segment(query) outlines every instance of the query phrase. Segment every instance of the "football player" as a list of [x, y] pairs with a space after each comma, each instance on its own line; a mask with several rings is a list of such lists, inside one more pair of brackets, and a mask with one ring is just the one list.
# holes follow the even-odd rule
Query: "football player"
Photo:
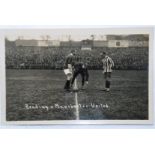
[[109, 92], [110, 90], [111, 78], [112, 68], [114, 67], [114, 63], [112, 59], [107, 55], [106, 56], [106, 52], [103, 52], [100, 54], [101, 56], [103, 67], [103, 71], [105, 82], [105, 88], [102, 90], [107, 91]]
[[71, 83], [71, 87], [72, 87], [75, 80], [78, 75], [81, 75], [81, 80], [82, 78], [81, 85], [81, 89], [84, 89], [85, 81], [87, 85], [88, 83], [89, 75], [87, 65], [87, 63], [84, 63], [84, 62], [81, 57], [76, 57], [76, 59], [74, 65], [74, 70], [73, 77]]
[[75, 50], [71, 50], [70, 54], [67, 56], [65, 61], [64, 68], [64, 72], [67, 78], [64, 88], [66, 91], [70, 91], [70, 87], [71, 89], [70, 85], [73, 73], [73, 67], [75, 59], [75, 55], [76, 51]]

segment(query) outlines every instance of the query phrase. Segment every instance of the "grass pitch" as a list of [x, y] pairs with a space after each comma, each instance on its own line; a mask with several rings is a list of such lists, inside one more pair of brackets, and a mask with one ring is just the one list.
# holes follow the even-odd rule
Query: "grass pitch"
[[[63, 71], [57, 70], [6, 70], [6, 97], [7, 101], [6, 106], [6, 119], [9, 121], [41, 120], [76, 120], [77, 118], [81, 120], [148, 120], [148, 71], [115, 71], [112, 73], [111, 92], [104, 92], [100, 90], [104, 87], [103, 75], [101, 71], [89, 71], [90, 77], [88, 86], [85, 90], [81, 90], [74, 92], [69, 93], [64, 91], [63, 89], [66, 78]], [[77, 82], [78, 89], [80, 87], [80, 77], [78, 77]]]

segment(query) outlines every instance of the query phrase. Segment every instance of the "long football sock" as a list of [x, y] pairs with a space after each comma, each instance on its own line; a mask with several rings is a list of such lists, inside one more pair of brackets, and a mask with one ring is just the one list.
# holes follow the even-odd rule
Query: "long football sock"
[[70, 80], [67, 80], [67, 89], [70, 89]]
[[65, 85], [64, 88], [65, 89], [70, 89], [70, 80], [67, 80]]
[[110, 81], [106, 80], [106, 88], [110, 88]]

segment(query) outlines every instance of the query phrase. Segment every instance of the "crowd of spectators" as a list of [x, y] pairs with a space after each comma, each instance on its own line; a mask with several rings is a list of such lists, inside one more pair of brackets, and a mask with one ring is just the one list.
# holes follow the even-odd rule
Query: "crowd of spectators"
[[[12, 69], [62, 69], [65, 61], [66, 56], [68, 55], [71, 49], [72, 48], [66, 47], [36, 47], [16, 46], [15, 44], [11, 44], [6, 46], [6, 67]], [[115, 64], [115, 68], [113, 69], [136, 69], [140, 70], [143, 69], [147, 69], [148, 65], [148, 48], [146, 47], [140, 47], [118, 48], [110, 48], [106, 47], [104, 48], [95, 48], [90, 51], [85, 50], [83, 51], [79, 48], [73, 48], [78, 51], [77, 52], [88, 64], [88, 68], [91, 69], [102, 69], [102, 64], [100, 56], [100, 52], [104, 51], [113, 59]]]

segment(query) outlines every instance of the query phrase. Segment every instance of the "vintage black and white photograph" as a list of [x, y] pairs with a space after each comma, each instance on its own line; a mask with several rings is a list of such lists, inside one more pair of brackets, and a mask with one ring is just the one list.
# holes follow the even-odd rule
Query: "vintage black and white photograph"
[[4, 39], [5, 45], [5, 58], [6, 80], [6, 95], [5, 116], [6, 122], [49, 122], [49, 123], [62, 121], [83, 122], [88, 121], [90, 124], [100, 121], [101, 124], [107, 121], [112, 122], [119, 121], [127, 124], [133, 121], [149, 121], [151, 114], [150, 108], [151, 108], [149, 81], [150, 62], [149, 59], [151, 51], [150, 45], [150, 28], [144, 31], [136, 29], [114, 28], [109, 29], [103, 28], [59, 28], [55, 29], [35, 29], [23, 30], [25, 29], [6, 30]]

